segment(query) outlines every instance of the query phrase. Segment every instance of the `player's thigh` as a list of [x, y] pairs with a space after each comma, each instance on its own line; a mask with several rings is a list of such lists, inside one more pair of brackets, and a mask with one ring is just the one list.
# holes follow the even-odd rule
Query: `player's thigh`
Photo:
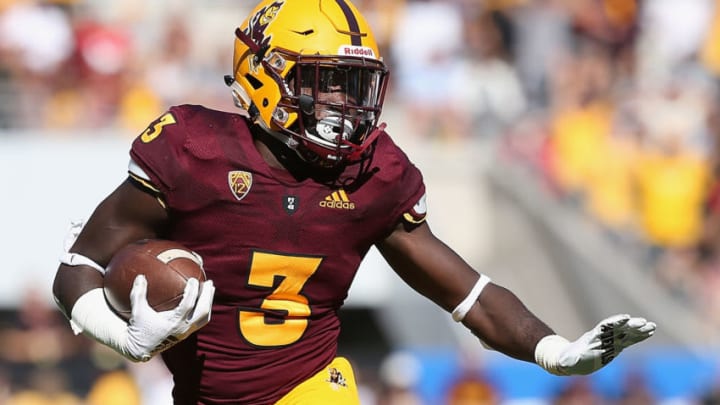
[[338, 404], [349, 405], [360, 405], [358, 390], [352, 368], [349, 362], [344, 358], [340, 357], [336, 357], [331, 363], [322, 370], [310, 378], [299, 385], [281, 399], [274, 405], [334, 405]]

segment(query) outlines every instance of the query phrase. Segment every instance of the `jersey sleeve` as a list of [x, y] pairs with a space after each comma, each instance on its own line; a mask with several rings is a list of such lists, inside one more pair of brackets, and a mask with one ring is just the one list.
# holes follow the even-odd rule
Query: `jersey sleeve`
[[426, 192], [423, 193], [414, 205], [410, 209], [403, 213], [403, 220], [411, 224], [420, 224], [424, 222], [427, 216]]
[[[177, 107], [173, 107], [154, 121], [133, 141], [130, 153], [132, 161], [147, 175], [148, 179], [137, 178], [145, 183], [149, 182], [151, 187], [163, 194], [167, 194], [176, 188], [180, 177], [183, 173], [181, 159], [183, 148], [186, 138], [186, 133], [181, 116], [181, 110]], [[130, 172], [131, 178], [134, 173]]]
[[426, 189], [421, 171], [412, 163], [404, 152], [386, 135], [380, 138], [375, 153], [379, 155], [379, 159], [383, 160], [389, 174], [383, 181], [385, 185], [383, 195], [392, 205], [391, 209], [393, 222], [392, 229], [401, 221], [411, 225], [416, 225], [424, 222], [427, 214], [426, 199]]
[[420, 224], [425, 221], [427, 215], [426, 196], [426, 190], [422, 175], [418, 168], [408, 161], [406, 169], [400, 182], [404, 187], [406, 191], [406, 199], [399, 207], [401, 211], [397, 214], [400, 219], [410, 224]]

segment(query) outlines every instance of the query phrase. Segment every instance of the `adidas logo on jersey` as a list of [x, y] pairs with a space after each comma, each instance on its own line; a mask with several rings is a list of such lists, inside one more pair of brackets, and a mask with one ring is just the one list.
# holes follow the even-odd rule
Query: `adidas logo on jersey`
[[339, 190], [327, 196], [324, 200], [319, 203], [320, 207], [327, 208], [349, 210], [355, 210], [355, 204], [350, 201], [346, 193], [343, 189], [339, 189]]

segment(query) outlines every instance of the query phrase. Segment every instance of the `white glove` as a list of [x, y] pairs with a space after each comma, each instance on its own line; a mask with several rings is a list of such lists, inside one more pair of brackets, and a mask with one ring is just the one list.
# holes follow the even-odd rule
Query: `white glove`
[[143, 275], [138, 275], [135, 280], [130, 295], [132, 311], [127, 330], [127, 351], [129, 355], [142, 361], [147, 361], [155, 354], [165, 350], [182, 340], [209, 322], [213, 297], [215, 289], [212, 280], [204, 282], [201, 289], [197, 279], [191, 278], [187, 281], [182, 300], [175, 309], [159, 312], [152, 310], [147, 301], [147, 281]]
[[74, 332], [78, 334], [84, 332], [100, 342], [112, 348], [132, 361], [147, 361], [154, 355], [169, 348], [208, 323], [211, 316], [211, 310], [215, 289], [213, 282], [209, 280], [202, 283], [202, 289], [197, 279], [189, 279], [185, 288], [183, 298], [175, 309], [158, 312], [152, 309], [147, 302], [147, 282], [144, 276], [138, 275], [135, 280], [130, 294], [132, 310], [130, 321], [126, 323], [113, 312], [108, 306], [101, 288], [90, 290], [79, 298], [73, 307], [70, 322]]
[[603, 367], [619, 355], [622, 350], [653, 335], [657, 325], [642, 318], [632, 317], [626, 314], [610, 316], [600, 322], [597, 326], [584, 334], [574, 342], [570, 342], [566, 339], [557, 335], [549, 335], [540, 340], [535, 349], [535, 357], [536, 363], [551, 373], [558, 375], [584, 375], [592, 373]]

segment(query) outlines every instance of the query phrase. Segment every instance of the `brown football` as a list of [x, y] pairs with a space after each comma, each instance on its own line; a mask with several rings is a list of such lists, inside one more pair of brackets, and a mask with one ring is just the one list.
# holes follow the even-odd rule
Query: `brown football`
[[123, 319], [128, 320], [131, 314], [130, 293], [136, 276], [140, 274], [146, 275], [147, 283], [147, 299], [150, 306], [157, 311], [163, 311], [175, 308], [181, 301], [186, 283], [189, 278], [195, 278], [201, 281], [207, 280], [200, 256], [177, 242], [157, 239], [144, 239], [130, 244], [124, 247], [113, 256], [106, 269], [104, 280], [104, 293], [109, 304]]

